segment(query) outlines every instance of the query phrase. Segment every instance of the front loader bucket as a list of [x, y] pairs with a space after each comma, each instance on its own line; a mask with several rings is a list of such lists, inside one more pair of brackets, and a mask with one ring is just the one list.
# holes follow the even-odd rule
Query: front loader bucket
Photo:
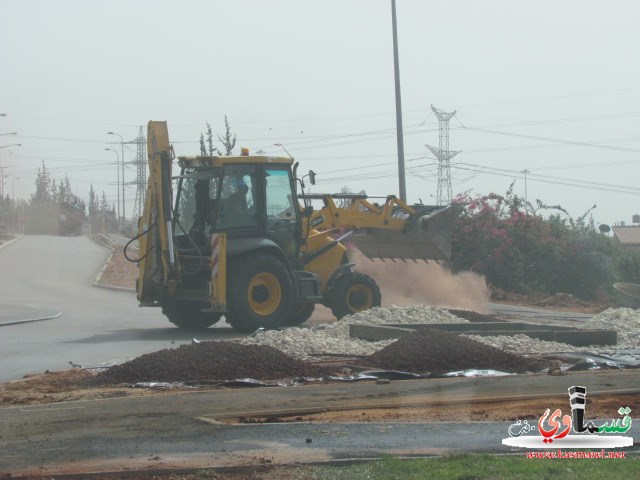
[[459, 213], [459, 209], [456, 205], [442, 206], [431, 206], [419, 205], [414, 207], [417, 213], [411, 216], [404, 214], [407, 219], [407, 225], [404, 231], [376, 228], [364, 229], [356, 231], [351, 239], [356, 246], [363, 254], [372, 259], [411, 260], [425, 260], [448, 261], [451, 253], [451, 238], [454, 221]]

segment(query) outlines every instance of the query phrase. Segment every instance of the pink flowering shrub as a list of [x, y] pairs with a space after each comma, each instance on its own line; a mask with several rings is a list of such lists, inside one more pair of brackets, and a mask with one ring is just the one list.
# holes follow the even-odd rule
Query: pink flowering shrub
[[586, 214], [574, 221], [561, 206], [547, 206], [538, 201], [536, 205], [525, 205], [524, 199], [513, 194], [511, 187], [505, 196], [494, 194], [473, 196], [467, 193], [459, 196], [452, 202], [461, 206], [461, 213], [455, 224], [452, 239], [452, 264], [455, 271], [470, 270], [484, 275], [490, 283], [505, 290], [517, 292], [540, 291], [550, 294], [562, 292], [572, 294], [583, 299], [601, 299], [611, 292], [611, 286], [616, 281], [640, 281], [640, 256], [620, 251], [609, 237], [599, 233], [592, 223], [585, 223]]

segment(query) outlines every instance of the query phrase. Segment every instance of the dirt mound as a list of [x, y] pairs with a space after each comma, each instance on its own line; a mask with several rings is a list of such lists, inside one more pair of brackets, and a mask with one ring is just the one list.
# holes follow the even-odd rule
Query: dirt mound
[[404, 337], [371, 355], [364, 360], [366, 364], [381, 368], [423, 373], [429, 372], [438, 374], [467, 369], [491, 369], [511, 373], [535, 372], [544, 368], [546, 364], [517, 355], [508, 353], [493, 347], [487, 346], [456, 334], [434, 329], [417, 329], [413, 334]]
[[300, 377], [317, 377], [328, 373], [326, 369], [314, 366], [293, 358], [272, 347], [253, 345], [244, 345], [234, 342], [220, 341], [185, 345], [172, 349], [167, 349], [143, 355], [123, 364], [112, 367], [90, 380], [94, 384], [150, 382], [191, 382], [225, 380], [230, 380], [249, 377], [260, 380], [270, 380]]
[[451, 309], [447, 309], [450, 313], [460, 318], [467, 320], [471, 322], [505, 322], [505, 320], [500, 319], [495, 315], [478, 313], [478, 312], [467, 310]]
[[616, 307], [613, 304], [605, 302], [589, 302], [581, 300], [569, 294], [563, 293], [552, 295], [545, 294], [541, 292], [532, 292], [528, 294], [520, 294], [505, 291], [496, 287], [492, 287], [491, 300], [499, 303], [503, 303], [536, 307], [546, 308], [563, 311], [573, 311], [585, 313], [598, 313], [610, 307]]

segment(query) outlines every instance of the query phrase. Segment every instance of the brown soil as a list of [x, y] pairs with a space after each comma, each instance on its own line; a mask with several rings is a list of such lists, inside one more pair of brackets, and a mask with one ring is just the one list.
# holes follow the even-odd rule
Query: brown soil
[[[138, 276], [138, 267], [137, 263], [129, 262], [124, 256], [123, 251], [123, 247], [118, 246], [106, 264], [101, 277], [98, 282], [99, 284], [126, 288], [135, 288], [135, 282]], [[127, 251], [129, 256], [137, 258], [138, 250], [130, 247]]]
[[452, 309], [447, 310], [452, 314], [460, 318], [465, 319], [471, 322], [504, 322], [507, 320], [504, 320], [495, 315], [485, 314], [479, 313], [474, 311], [466, 310]]
[[561, 311], [566, 311], [597, 314], [611, 307], [618, 309], [619, 305], [609, 302], [587, 302], [576, 298], [569, 294], [563, 293], [559, 293], [555, 295], [550, 295], [539, 292], [533, 292], [529, 294], [520, 294], [509, 292], [493, 287], [492, 289], [491, 300], [497, 303], [542, 308]]
[[456, 334], [435, 329], [424, 328], [404, 337], [362, 360], [364, 364], [386, 369], [399, 370], [418, 373], [435, 373], [440, 374], [458, 370], [472, 369], [491, 369], [511, 373], [535, 372], [541, 370], [546, 364], [488, 346]]
[[[90, 474], [83, 478], [94, 480], [307, 480], [318, 478], [314, 473], [314, 468], [302, 465], [294, 466], [280, 466], [270, 465], [272, 461], [266, 458], [256, 457], [254, 461], [255, 465], [248, 468], [243, 468], [239, 471], [218, 472], [211, 470], [203, 469], [195, 473], [181, 473], [167, 474], [136, 472], [130, 471], [119, 474]], [[18, 476], [0, 473], [0, 480], [53, 480], [53, 476]], [[62, 478], [82, 478], [81, 476], [65, 476]]]
[[[506, 406], [501, 402], [473, 402], [473, 404], [461, 403], [448, 403], [421, 405], [403, 405], [401, 399], [397, 406], [385, 408], [374, 408], [333, 411], [308, 414], [294, 414], [286, 416], [254, 417], [245, 417], [219, 420], [224, 423], [277, 423], [300, 422], [447, 422], [498, 421], [536, 420], [542, 415], [547, 407], [553, 406], [570, 411], [567, 395], [563, 396], [512, 401]], [[613, 396], [592, 396], [587, 399], [587, 411], [590, 418], [609, 418], [617, 416], [617, 410], [622, 406], [628, 406], [633, 412], [640, 408], [640, 398], [636, 395], [617, 395]]]

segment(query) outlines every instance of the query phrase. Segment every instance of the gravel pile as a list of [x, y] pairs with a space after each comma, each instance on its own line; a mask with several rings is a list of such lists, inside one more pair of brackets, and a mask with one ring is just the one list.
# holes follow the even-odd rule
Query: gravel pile
[[366, 356], [371, 354], [392, 343], [394, 340], [372, 342], [349, 338], [349, 325], [369, 323], [374, 324], [405, 324], [452, 323], [467, 322], [444, 309], [420, 305], [420, 306], [376, 308], [348, 316], [332, 324], [326, 324], [311, 328], [289, 328], [279, 331], [268, 331], [262, 332], [253, 337], [243, 339], [239, 342], [246, 345], [266, 345], [276, 348], [289, 355], [303, 359], [313, 358], [322, 354]]
[[419, 330], [412, 334], [403, 337], [366, 358], [363, 363], [380, 368], [422, 373], [428, 372], [442, 374], [456, 370], [479, 369], [489, 369], [512, 373], [519, 373], [540, 371], [545, 367], [546, 363], [531, 360], [521, 356], [512, 354], [493, 347], [482, 344], [463, 336], [441, 330], [424, 328]]
[[91, 382], [96, 384], [115, 383], [162, 382], [191, 382], [225, 380], [233, 380], [247, 377], [259, 380], [271, 380], [300, 377], [319, 377], [329, 373], [326, 369], [308, 364], [284, 354], [278, 350], [269, 346], [244, 345], [228, 341], [204, 342], [197, 344], [183, 345], [174, 349], [167, 349], [144, 355], [123, 364], [114, 366], [94, 377]]

